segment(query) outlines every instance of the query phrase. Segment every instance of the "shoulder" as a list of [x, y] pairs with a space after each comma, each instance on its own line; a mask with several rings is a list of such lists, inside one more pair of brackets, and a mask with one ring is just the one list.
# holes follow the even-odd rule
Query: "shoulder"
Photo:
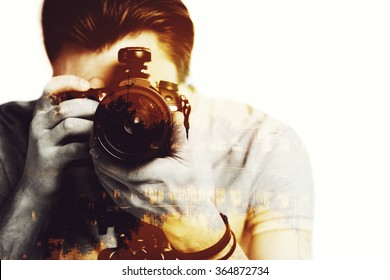
[[0, 196], [6, 196], [7, 192], [12, 189], [14, 185], [18, 182], [24, 167], [24, 163], [27, 151], [29, 129], [35, 104], [35, 100], [30, 102], [11, 102], [0, 105], [0, 185]]
[[287, 183], [291, 186], [296, 183], [311, 189], [311, 163], [304, 142], [291, 126], [276, 118], [270, 116], [264, 112], [244, 103], [224, 99], [199, 96], [195, 105], [199, 106], [195, 111], [194, 121], [196, 128], [201, 127], [201, 131], [196, 130], [196, 143], [204, 143], [213, 161], [238, 168], [241, 173], [246, 172], [247, 182], [247, 188], [259, 189], [264, 190], [268, 188], [283, 188]]
[[36, 101], [31, 101], [27, 102], [11, 102], [0, 105], [0, 125], [2, 129], [9, 129], [13, 131], [15, 130], [15, 126], [19, 128], [23, 128], [28, 130], [31, 120]]
[[199, 149], [202, 157], [216, 164], [234, 167], [241, 174], [246, 173], [247, 188], [259, 188], [265, 180], [282, 178], [293, 179], [299, 175], [306, 176], [310, 173], [310, 162], [303, 142], [295, 130], [285, 123], [248, 104], [224, 99], [207, 97], [198, 95], [194, 103], [194, 113], [191, 124], [194, 129], [192, 135], [190, 130], [190, 141], [204, 149]]
[[286, 139], [295, 141], [299, 138], [291, 127], [284, 122], [267, 114], [263, 111], [256, 108], [246, 103], [221, 98], [209, 97], [197, 94], [194, 99], [194, 108], [190, 119], [192, 124], [196, 127], [209, 132], [211, 137], [227, 141], [229, 140], [241, 143], [242, 148], [250, 148], [254, 150], [258, 148], [268, 150], [270, 145], [274, 147], [277, 143]]
[[249, 125], [254, 121], [262, 121], [268, 116], [263, 112], [256, 109], [248, 104], [232, 100], [222, 98], [205, 96], [197, 93], [195, 93], [190, 100], [191, 104], [193, 104], [195, 118], [201, 118], [208, 121], [222, 118], [231, 123], [232, 125], [237, 126], [237, 125], [242, 126], [246, 124]]
[[201, 127], [202, 131], [195, 135], [196, 144], [204, 142], [203, 149], [199, 149], [201, 156], [211, 161], [214, 175], [219, 186], [240, 192], [240, 210], [255, 216], [245, 216], [251, 221], [248, 225], [253, 234], [270, 230], [283, 229], [292, 227], [303, 219], [308, 220], [307, 225], [301, 225], [305, 228], [310, 228], [310, 219], [312, 212], [313, 189], [310, 160], [302, 140], [292, 127], [286, 123], [248, 104], [224, 99], [201, 96], [196, 96], [193, 120], [196, 128]]
[[0, 139], [1, 143], [5, 144], [9, 142], [16, 146], [20, 145], [24, 145], [28, 137], [29, 129], [32, 118], [33, 112], [35, 105], [36, 101], [32, 101], [28, 102], [11, 102], [0, 105]]

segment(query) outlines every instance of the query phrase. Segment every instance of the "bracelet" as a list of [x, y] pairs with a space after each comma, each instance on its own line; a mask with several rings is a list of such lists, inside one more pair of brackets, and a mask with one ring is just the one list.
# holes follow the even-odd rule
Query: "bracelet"
[[226, 230], [223, 236], [217, 243], [210, 247], [200, 251], [187, 253], [180, 252], [172, 248], [176, 255], [178, 259], [187, 260], [205, 260], [209, 259], [217, 254], [226, 248], [229, 244], [233, 235], [234, 242], [233, 246], [229, 252], [222, 259], [230, 257], [233, 253], [235, 249], [236, 245], [236, 239], [234, 235], [229, 226], [228, 219], [224, 214], [220, 213], [221, 216], [226, 226]]
[[236, 248], [237, 242], [236, 243], [236, 238], [233, 231], [231, 231], [231, 235], [233, 236], [233, 243], [232, 247], [226, 255], [221, 258], [217, 259], [220, 260], [227, 260], [234, 252]]

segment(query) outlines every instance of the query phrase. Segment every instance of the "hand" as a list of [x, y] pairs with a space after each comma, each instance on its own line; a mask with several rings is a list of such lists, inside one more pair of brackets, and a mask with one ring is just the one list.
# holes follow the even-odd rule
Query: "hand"
[[99, 148], [95, 138], [91, 138], [91, 148], [90, 152], [93, 158], [96, 173], [101, 183], [118, 207], [125, 211], [130, 213], [142, 221], [162, 228], [167, 238], [174, 248], [183, 252], [198, 251], [210, 247], [220, 240], [226, 229], [225, 225], [220, 216], [217, 209], [209, 198], [196, 164], [193, 159], [191, 148], [187, 141], [185, 128], [183, 124], [183, 114], [176, 112], [173, 116], [174, 123], [173, 128], [171, 154], [163, 158], [157, 158], [141, 166], [130, 166], [111, 157]]
[[174, 193], [193, 185], [195, 180], [191, 154], [188, 148], [185, 130], [183, 124], [183, 117], [181, 113], [174, 113], [173, 117], [174, 121], [171, 152], [169, 156], [164, 158], [157, 158], [143, 165], [131, 165], [119, 161], [109, 156], [98, 147], [95, 139], [91, 139], [91, 154], [92, 154], [96, 172], [102, 184], [118, 206], [140, 219], [144, 221], [153, 216], [155, 218], [174, 213], [182, 213], [186, 211], [181, 204], [174, 197]]
[[26, 186], [23, 191], [30, 196], [42, 201], [44, 200], [55, 201], [59, 192], [59, 185], [61, 172], [65, 165], [74, 160], [81, 159], [89, 157], [88, 151], [89, 147], [88, 143], [66, 142], [69, 137], [83, 137], [88, 139], [90, 133], [93, 126], [91, 119], [95, 112], [98, 102], [86, 99], [76, 99], [65, 101], [56, 106], [51, 103], [56, 94], [67, 91], [87, 91], [90, 87], [89, 82], [79, 77], [68, 75], [64, 75], [52, 78], [44, 89], [44, 93], [37, 102], [30, 128], [29, 143], [25, 167], [22, 179]]
[[154, 225], [161, 226], [168, 216], [183, 217], [194, 217], [202, 214], [208, 221], [210, 217], [219, 217], [218, 212], [208, 197], [196, 164], [193, 159], [192, 152], [187, 140], [185, 128], [183, 124], [183, 114], [176, 111], [173, 115], [173, 129], [170, 154], [163, 158], [156, 158], [142, 165], [131, 165], [117, 160], [110, 156], [99, 147], [96, 139], [91, 138], [91, 151], [96, 173], [100, 181], [117, 206], [143, 221]]

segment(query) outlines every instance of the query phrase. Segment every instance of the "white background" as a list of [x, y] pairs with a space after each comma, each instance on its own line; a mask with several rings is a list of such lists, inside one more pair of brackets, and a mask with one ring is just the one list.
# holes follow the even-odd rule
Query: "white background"
[[[387, 260], [380, 261], [376, 260], [371, 261], [363, 260], [335, 260], [297, 261], [245, 261], [241, 260], [231, 261], [182, 261], [176, 260], [156, 261], [150, 260], [146, 262], [142, 260], [128, 261], [119, 260], [115, 261], [90, 261], [86, 260], [74, 261], [57, 261], [44, 260], [40, 261], [2, 261], [1, 279], [7, 280], [20, 279], [29, 279], [36, 275], [41, 280], [65, 280], [74, 279], [115, 280], [119, 279], [144, 280], [166, 279], [171, 280], [224, 279], [222, 280], [241, 279], [252, 280], [256, 279], [277, 280], [295, 279], [304, 280], [355, 279], [373, 279], [378, 280], [389, 279], [390, 273]], [[253, 267], [268, 267], [268, 274], [258, 274], [259, 270], [254, 271]], [[123, 276], [123, 269], [126, 273], [128, 269], [137, 271]], [[162, 273], [163, 268], [171, 270], [171, 273]], [[155, 276], [151, 275], [151, 270], [156, 270]], [[199, 273], [203, 268], [207, 275]], [[176, 273], [180, 269], [183, 275]], [[230, 270], [234, 273], [222, 273]], [[240, 271], [245, 271], [241, 277]], [[239, 269], [234, 272], [235, 267]]]
[[[203, 94], [223, 96], [250, 103], [292, 126], [299, 134], [308, 148], [312, 163], [315, 182], [316, 200], [314, 242], [314, 259], [390, 259], [390, 145], [390, 87], [389, 83], [390, 65], [390, 2], [377, 0], [329, 0], [325, 1], [303, 0], [290, 1], [230, 0], [185, 0], [196, 26], [196, 44], [193, 56], [192, 80]], [[0, 103], [12, 100], [26, 100], [38, 98], [51, 73], [43, 48], [39, 22], [40, 1], [27, 0], [11, 1], [0, 0]]]

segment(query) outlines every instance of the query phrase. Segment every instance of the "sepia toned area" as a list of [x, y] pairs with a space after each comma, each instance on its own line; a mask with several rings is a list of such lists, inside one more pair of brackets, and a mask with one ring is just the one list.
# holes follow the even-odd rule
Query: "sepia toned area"
[[[0, 106], [1, 155], [0, 176], [1, 217], [0, 224], [0, 250], [2, 259], [306, 259], [311, 257], [311, 236], [313, 213], [313, 191], [310, 162], [302, 141], [289, 126], [246, 104], [205, 96], [186, 82], [194, 37], [192, 22], [184, 5], [179, 0], [149, 1], [60, 1], [46, 0], [43, 9], [43, 28], [47, 53], [53, 69], [53, 76], [45, 87], [42, 97], [32, 102], [12, 102]], [[127, 54], [130, 59], [122, 64], [121, 50], [133, 50]], [[151, 59], [140, 63], [136, 60], [150, 51]]]

